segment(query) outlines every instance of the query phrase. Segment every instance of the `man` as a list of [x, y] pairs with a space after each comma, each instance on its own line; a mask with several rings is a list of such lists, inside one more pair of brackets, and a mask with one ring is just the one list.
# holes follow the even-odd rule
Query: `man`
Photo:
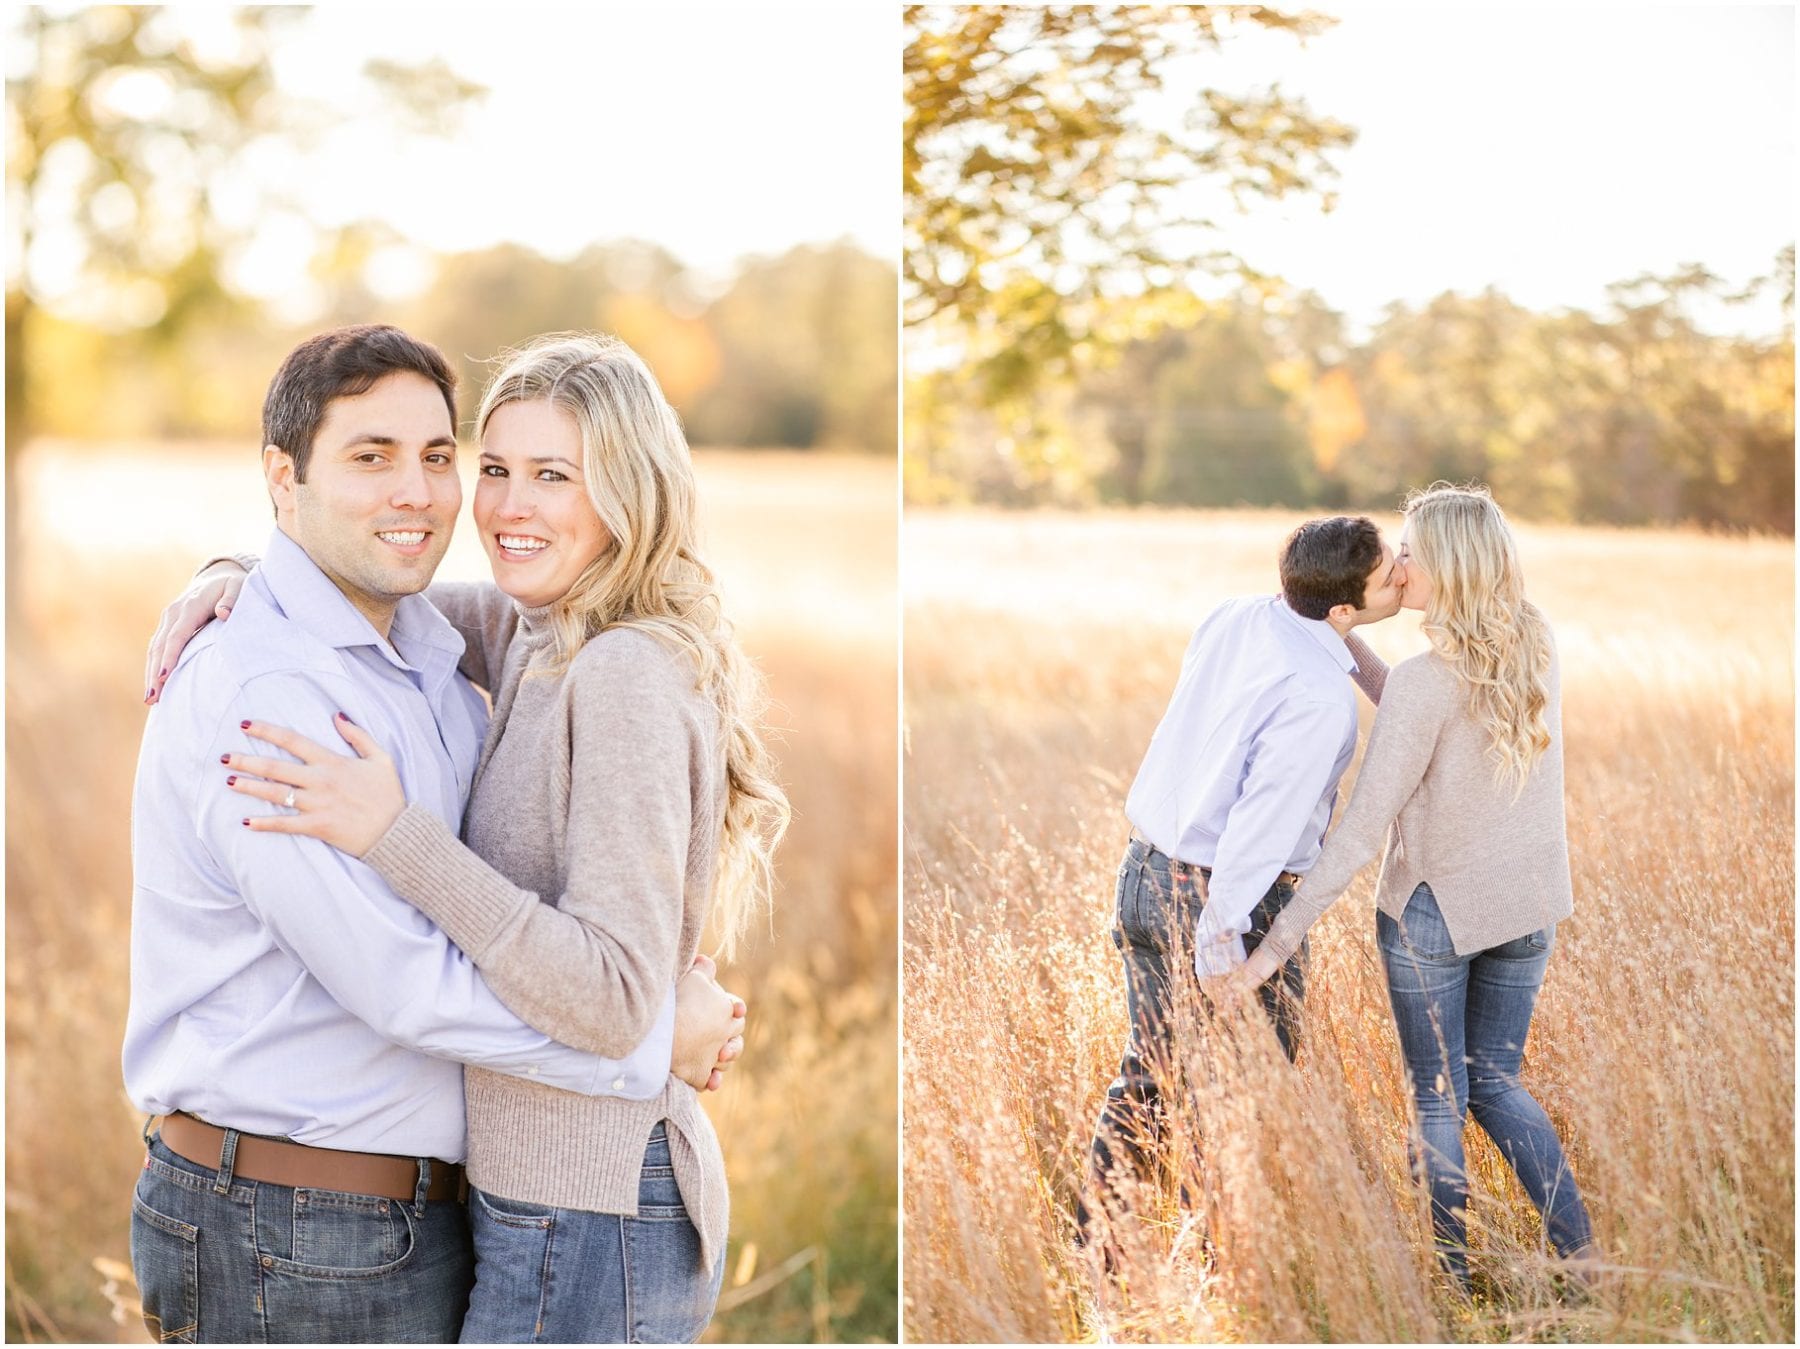
[[133, 1202], [133, 1257], [147, 1325], [160, 1340], [454, 1342], [471, 1287], [473, 1258], [459, 1194], [464, 1141], [462, 1063], [474, 1064], [579, 1092], [648, 1098], [663, 1089], [674, 1052], [688, 1080], [704, 1084], [714, 1049], [743, 1025], [717, 986], [677, 1037], [673, 990], [648, 1038], [622, 1063], [551, 1042], [502, 1007], [463, 954], [362, 862], [309, 838], [245, 829], [245, 801], [225, 786], [232, 754], [270, 752], [242, 732], [253, 719], [289, 726], [323, 744], [341, 713], [391, 748], [407, 797], [458, 828], [488, 716], [480, 694], [456, 672], [464, 642], [420, 594], [445, 552], [459, 507], [452, 372], [439, 352], [390, 327], [364, 326], [320, 334], [291, 353], [272, 382], [264, 407], [263, 462], [278, 527], [229, 624], [212, 624], [189, 644], [146, 726], [134, 796], [132, 990], [122, 1061], [129, 1095], [142, 1111], [167, 1117], [152, 1138]]
[[[1366, 518], [1335, 517], [1306, 522], [1288, 538], [1280, 556], [1281, 595], [1227, 601], [1204, 620], [1187, 648], [1178, 684], [1127, 797], [1126, 813], [1134, 829], [1119, 876], [1114, 940], [1125, 962], [1130, 1029], [1118, 1076], [1108, 1090], [1091, 1148], [1092, 1179], [1100, 1198], [1117, 1208], [1114, 1180], [1140, 1169], [1161, 1125], [1159, 1068], [1166, 1079], [1173, 1065], [1169, 1039], [1172, 1000], [1183, 983], [1174, 961], [1190, 961], [1203, 982], [1230, 973], [1256, 945], [1319, 854], [1341, 776], [1356, 749], [1357, 709], [1348, 674], [1376, 701], [1387, 669], [1351, 631], [1398, 612], [1403, 576], [1376, 526]], [[1261, 1002], [1290, 1061], [1296, 1053], [1307, 950], [1306, 946], [1261, 990]], [[1077, 1215], [1086, 1238], [1092, 1212], [1083, 1201]]]

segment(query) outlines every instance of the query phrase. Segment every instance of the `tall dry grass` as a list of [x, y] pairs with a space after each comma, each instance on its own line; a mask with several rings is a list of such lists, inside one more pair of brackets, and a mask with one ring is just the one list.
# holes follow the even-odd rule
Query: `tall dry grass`
[[[725, 1290], [710, 1338], [723, 1341], [891, 1340], [897, 1333], [896, 705], [894, 473], [890, 463], [833, 456], [699, 454], [707, 539], [747, 646], [770, 677], [782, 778], [794, 802], [796, 821], [776, 861], [779, 889], [771, 931], [754, 935], [722, 978], [751, 1004], [748, 1053], [708, 1105], [724, 1143], [734, 1211]], [[30, 640], [9, 650], [7, 714], [7, 1339], [142, 1341], [129, 1278], [129, 1190], [141, 1160], [140, 1123], [120, 1084], [119, 1045], [126, 1010], [131, 882], [128, 835], [131, 781], [144, 714], [139, 683], [144, 645], [163, 602], [183, 586], [197, 556], [217, 546], [257, 548], [270, 527], [251, 457], [172, 447], [47, 447], [29, 480]], [[466, 519], [444, 574], [486, 574]]]
[[[1305, 1045], [1297, 1071], [1254, 1024], [1188, 1028], [1188, 1066], [1205, 1087], [1173, 1109], [1167, 1165], [1120, 1227], [1124, 1288], [1102, 1290], [1073, 1240], [1072, 1204], [1101, 1097], [1116, 1068], [1125, 1028], [1122, 970], [1111, 942], [1113, 883], [1127, 833], [1122, 799], [1168, 696], [1190, 628], [1221, 598], [1275, 589], [1273, 554], [1296, 517], [1277, 513], [909, 514], [906, 526], [905, 1010], [906, 1332], [913, 1340], [986, 1341], [1147, 1340], [1792, 1341], [1794, 1328], [1793, 557], [1791, 541], [1585, 529], [1522, 529], [1529, 588], [1555, 624], [1564, 659], [1567, 801], [1577, 910], [1561, 928], [1528, 1043], [1526, 1079], [1564, 1138], [1613, 1271], [1588, 1297], [1568, 1295], [1541, 1248], [1538, 1218], [1485, 1135], [1468, 1130], [1476, 1301], [1461, 1301], [1432, 1270], [1423, 1202], [1406, 1169], [1408, 1106], [1373, 933], [1372, 868], [1314, 930]], [[1413, 615], [1364, 631], [1390, 661], [1424, 649]]]

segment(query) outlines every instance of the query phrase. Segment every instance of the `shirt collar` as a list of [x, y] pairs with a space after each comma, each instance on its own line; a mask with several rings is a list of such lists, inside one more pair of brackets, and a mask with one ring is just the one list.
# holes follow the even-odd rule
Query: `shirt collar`
[[1343, 638], [1324, 620], [1314, 620], [1306, 618], [1295, 611], [1287, 602], [1284, 596], [1277, 594], [1274, 598], [1274, 602], [1281, 612], [1319, 643], [1345, 673], [1356, 673], [1358, 668], [1356, 662]]
[[273, 533], [257, 571], [284, 616], [335, 649], [371, 645], [397, 666], [429, 673], [447, 659], [452, 670], [464, 652], [464, 640], [423, 595], [404, 596], [397, 604], [386, 641], [296, 541], [277, 528]]

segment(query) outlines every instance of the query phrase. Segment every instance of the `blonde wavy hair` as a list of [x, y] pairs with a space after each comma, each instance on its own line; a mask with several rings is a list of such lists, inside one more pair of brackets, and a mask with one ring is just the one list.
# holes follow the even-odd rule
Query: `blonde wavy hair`
[[689, 450], [679, 420], [645, 362], [622, 341], [604, 335], [564, 333], [547, 335], [497, 358], [505, 363], [485, 391], [475, 422], [481, 436], [496, 409], [511, 402], [545, 401], [568, 412], [581, 432], [586, 493], [612, 541], [551, 609], [553, 649], [548, 672], [563, 672], [585, 642], [606, 629], [629, 628], [648, 633], [688, 657], [701, 690], [716, 709], [728, 791], [712, 902], [725, 958], [772, 894], [771, 857], [792, 815], [761, 730], [766, 698], [762, 675], [738, 647], [723, 612], [713, 571], [697, 556], [696, 496]]
[[1541, 612], [1527, 600], [1514, 537], [1501, 509], [1485, 487], [1438, 483], [1410, 495], [1404, 506], [1411, 558], [1431, 578], [1433, 589], [1421, 626], [1434, 650], [1448, 662], [1467, 690], [1471, 716], [1488, 732], [1497, 783], [1513, 783], [1516, 796], [1551, 743], [1547, 718], [1548, 680], [1552, 651], [1549, 627]]

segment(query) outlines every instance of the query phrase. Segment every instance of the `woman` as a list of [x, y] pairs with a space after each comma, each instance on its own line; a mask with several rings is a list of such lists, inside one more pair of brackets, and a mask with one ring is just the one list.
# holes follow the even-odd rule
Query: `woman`
[[[732, 640], [710, 571], [696, 558], [692, 468], [677, 418], [645, 364], [618, 340], [572, 335], [541, 338], [513, 355], [485, 393], [476, 421], [482, 449], [473, 513], [499, 587], [438, 585], [428, 595], [469, 640], [465, 672], [493, 692], [493, 718], [464, 820], [466, 845], [423, 808], [405, 805], [389, 756], [340, 714], [339, 731], [360, 757], [351, 758], [281, 729], [253, 724], [249, 731], [302, 760], [232, 757], [233, 790], [300, 810], [247, 818], [251, 830], [309, 834], [361, 858], [456, 941], [521, 1018], [565, 1043], [622, 1055], [648, 1032], [669, 983], [693, 962], [710, 911], [728, 952], [769, 890], [769, 856], [789, 813], [755, 721], [760, 683]], [[476, 1283], [461, 1338], [466, 1342], [695, 1340], [710, 1319], [722, 1278], [728, 1207], [722, 1156], [694, 1089], [673, 1078], [653, 1101], [588, 1097], [469, 1067], [465, 1075]]]
[[1559, 666], [1548, 623], [1526, 597], [1514, 541], [1502, 512], [1486, 491], [1437, 485], [1409, 499], [1398, 557], [1405, 572], [1402, 606], [1421, 611], [1431, 650], [1397, 665], [1389, 674], [1351, 801], [1303, 885], [1226, 991], [1238, 997], [1269, 979], [1298, 947], [1308, 928], [1387, 841], [1378, 890], [1378, 938], [1419, 1125], [1415, 1161], [1428, 1183], [1439, 1258], [1467, 1286], [1463, 1122], [1467, 1110], [1494, 1140], [1543, 1217], [1548, 1241], [1564, 1257], [1592, 1256], [1592, 1227], [1553, 1124], [1518, 1078], [1530, 1021], [1559, 921], [1573, 911], [1564, 815]]

